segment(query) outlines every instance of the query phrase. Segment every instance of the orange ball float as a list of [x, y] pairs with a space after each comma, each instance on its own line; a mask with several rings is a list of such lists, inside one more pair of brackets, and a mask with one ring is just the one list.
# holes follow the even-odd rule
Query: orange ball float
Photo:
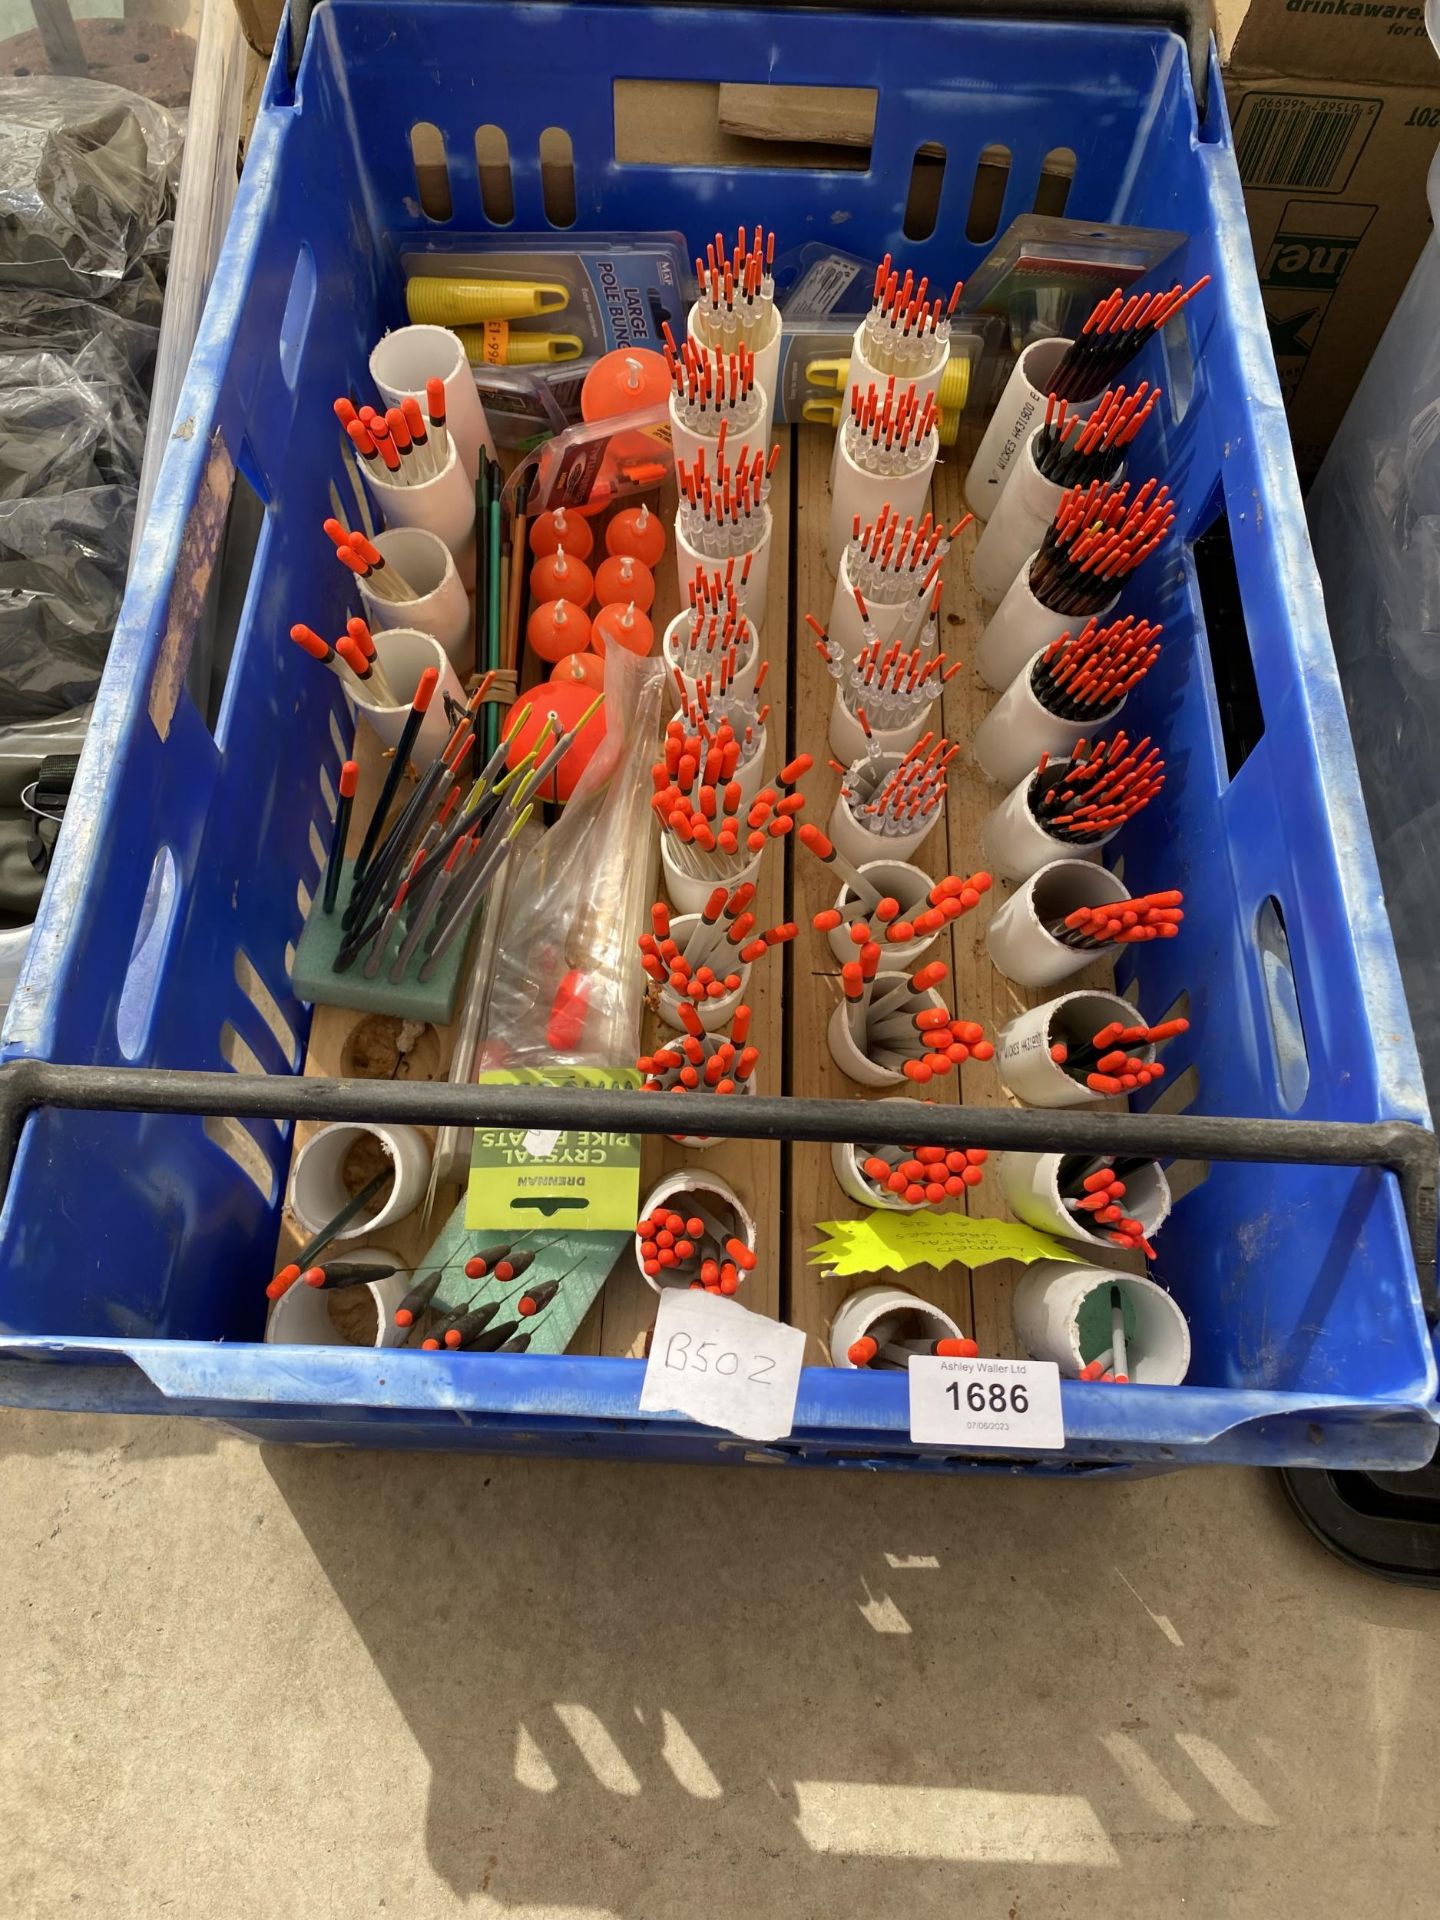
[[585, 649], [590, 641], [592, 629], [589, 616], [580, 608], [561, 597], [534, 607], [527, 624], [527, 640], [532, 651], [542, 660], [552, 663]]
[[521, 696], [507, 718], [503, 737], [508, 745], [507, 764], [514, 768], [538, 739], [548, 717], [554, 722], [546, 730], [546, 738], [539, 741], [536, 759], [537, 765], [557, 743], [557, 728], [562, 732], [579, 726], [577, 739], [539, 789], [537, 798], [568, 801], [583, 770], [605, 739], [605, 709], [590, 686], [551, 681], [542, 683]]
[[629, 553], [609, 555], [594, 572], [596, 597], [602, 608], [613, 603], [633, 603], [640, 612], [648, 614], [654, 602], [656, 589], [653, 575], [647, 565]]
[[665, 532], [659, 516], [643, 503], [640, 507], [622, 509], [613, 516], [607, 525], [605, 539], [607, 554], [618, 556], [631, 555], [653, 570], [665, 551]]
[[585, 422], [594, 422], [667, 404], [673, 380], [664, 356], [650, 348], [626, 347], [614, 349], [599, 358], [583, 380], [580, 411]]
[[596, 692], [603, 687], [605, 662], [598, 653], [587, 650], [563, 656], [552, 668], [549, 678], [552, 683], [587, 686]]
[[590, 604], [594, 594], [594, 577], [585, 560], [568, 552], [562, 545], [552, 554], [536, 560], [531, 570], [530, 589], [532, 600], [543, 602], [564, 599], [582, 609]]
[[528, 542], [532, 554], [537, 558], [553, 555], [562, 544], [569, 554], [587, 562], [594, 548], [594, 533], [587, 521], [575, 510], [561, 507], [539, 515], [530, 527]]
[[590, 644], [597, 654], [603, 652], [605, 642], [610, 638], [636, 655], [645, 656], [651, 652], [654, 640], [654, 628], [648, 616], [632, 604], [624, 605], [613, 603], [602, 608], [593, 620]]

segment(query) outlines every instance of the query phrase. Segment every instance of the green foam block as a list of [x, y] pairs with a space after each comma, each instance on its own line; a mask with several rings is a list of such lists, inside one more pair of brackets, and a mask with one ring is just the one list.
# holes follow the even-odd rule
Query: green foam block
[[620, 1233], [537, 1230], [514, 1235], [514, 1250], [535, 1249], [535, 1262], [517, 1279], [503, 1285], [490, 1279], [469, 1280], [464, 1273], [465, 1260], [485, 1247], [502, 1243], [507, 1237], [503, 1229], [467, 1230], [464, 1224], [465, 1202], [462, 1198], [416, 1268], [417, 1278], [440, 1267], [444, 1275], [431, 1304], [439, 1316], [496, 1301], [501, 1306], [492, 1325], [516, 1315], [505, 1313], [506, 1306], [516, 1305], [529, 1289], [553, 1278], [562, 1280], [560, 1290], [542, 1311], [519, 1324], [533, 1336], [528, 1354], [556, 1354], [565, 1351], [598, 1292], [634, 1236]]
[[322, 907], [323, 887], [318, 891], [301, 935], [291, 973], [292, 986], [298, 998], [314, 1004], [332, 1005], [367, 1013], [387, 1013], [405, 1019], [441, 1026], [452, 1019], [467, 955], [485, 904], [483, 899], [473, 911], [469, 926], [455, 939], [427, 981], [417, 978], [424, 956], [423, 940], [400, 983], [390, 981], [389, 970], [404, 939], [403, 920], [392, 932], [376, 973], [367, 978], [364, 971], [367, 956], [360, 957], [342, 974], [332, 970], [341, 945], [343, 910], [349, 898], [354, 862], [344, 861], [335, 911], [327, 916]]

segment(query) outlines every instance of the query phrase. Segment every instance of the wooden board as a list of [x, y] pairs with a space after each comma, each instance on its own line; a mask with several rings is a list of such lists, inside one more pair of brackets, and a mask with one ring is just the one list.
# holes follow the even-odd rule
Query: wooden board
[[[946, 872], [967, 873], [981, 866], [980, 827], [987, 813], [1005, 796], [984, 777], [969, 755], [969, 741], [996, 699], [971, 665], [988, 613], [969, 587], [968, 562], [978, 531], [964, 531], [945, 564], [940, 645], [966, 664], [946, 688], [942, 709], [945, 734], [964, 749], [951, 765], [946, 818], [911, 859], [934, 878]], [[826, 622], [835, 586], [824, 559], [832, 436], [826, 429], [796, 428], [795, 613], [791, 752], [810, 750], [818, 764], [806, 781], [807, 815], [825, 826], [839, 780], [828, 766], [827, 724], [834, 686], [802, 620], [807, 611]], [[790, 854], [791, 916], [802, 922], [802, 936], [792, 951], [786, 1092], [817, 1097], [883, 1098], [848, 1081], [830, 1059], [824, 1030], [838, 998], [838, 971], [824, 942], [807, 924], [815, 912], [834, 903], [827, 871], [801, 848]], [[829, 1149], [800, 1142], [786, 1150], [787, 1240], [791, 1260], [783, 1300], [785, 1317], [806, 1331], [808, 1363], [828, 1363], [830, 1324], [837, 1306], [864, 1280], [831, 1278], [808, 1262], [818, 1220], [857, 1217], [864, 1212], [835, 1182]], [[1002, 977], [990, 961], [984, 938], [986, 921], [1013, 889], [999, 881], [978, 909], [955, 922], [926, 958], [948, 958], [952, 970], [946, 1001], [959, 1017], [980, 1021], [991, 1039], [1018, 1011], [1052, 996], [1019, 988]], [[924, 1268], [907, 1283], [954, 1317], [986, 1353], [1015, 1354], [1010, 1302], [1017, 1266], [1004, 1261], [972, 1273], [958, 1266], [941, 1275]], [[951, 526], [964, 515], [963, 482], [977, 434], [966, 433], [938, 467], [929, 502], [938, 519]], [[983, 1106], [1016, 1104], [1001, 1086], [993, 1063], [967, 1062], [957, 1077], [931, 1084], [934, 1099]], [[966, 1200], [976, 1217], [1009, 1218], [993, 1168]], [[1077, 986], [1109, 986], [1112, 968], [1102, 961], [1074, 979]]]
[[[729, 1140], [699, 1152], [652, 1136], [642, 1149], [641, 1200], [668, 1174], [687, 1167], [722, 1178], [756, 1219], [758, 1263], [739, 1296], [752, 1310], [774, 1316], [781, 1312], [781, 1272], [785, 1250], [780, 1220], [782, 1150], [779, 1143]], [[772, 479], [773, 529], [765, 613], [760, 635], [762, 657], [770, 662], [763, 694], [773, 707], [767, 742], [766, 773], [770, 779], [786, 761], [785, 717], [789, 709], [791, 459], [788, 432], [778, 433], [783, 448]], [[619, 1261], [603, 1294], [602, 1351], [617, 1355], [631, 1352], [639, 1335], [653, 1324], [658, 1299], [628, 1253]], [[782, 990], [786, 949], [757, 961], [752, 977], [752, 1043], [761, 1051], [756, 1083], [761, 1092], [782, 1090]], [[754, 903], [757, 930], [767, 929], [786, 919], [788, 842], [774, 843], [764, 855]], [[657, 597], [652, 616], [658, 636], [681, 606], [672, 538], [657, 571]], [[655, 1044], [661, 1030], [653, 1015], [647, 1017], [645, 1045]], [[661, 500], [673, 527], [674, 492], [668, 488]]]

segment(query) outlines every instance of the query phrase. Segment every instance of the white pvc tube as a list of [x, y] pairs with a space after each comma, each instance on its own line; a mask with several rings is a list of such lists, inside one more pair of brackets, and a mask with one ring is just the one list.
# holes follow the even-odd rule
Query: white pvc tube
[[837, 449], [825, 562], [832, 575], [837, 575], [845, 547], [852, 535], [854, 518], [858, 513], [862, 526], [871, 523], [887, 503], [901, 522], [908, 516], [918, 516], [923, 512], [939, 448], [938, 434], [933, 428], [927, 438], [921, 459], [910, 473], [883, 475], [867, 472], [857, 465], [843, 445], [844, 426], [837, 435]]
[[[888, 859], [907, 861], [929, 835], [940, 816], [938, 812], [929, 816], [924, 825], [912, 832], [892, 835], [876, 833], [859, 818], [843, 792], [838, 793], [826, 829], [827, 836], [836, 847], [842, 858], [857, 867], [868, 861]], [[874, 764], [878, 767], [881, 781], [900, 766], [903, 756], [895, 752], [874, 755]], [[859, 769], [867, 764], [865, 755], [850, 762], [849, 778], [853, 781]]]
[[748, 552], [750, 556], [749, 576], [742, 579], [746, 552], [718, 559], [704, 555], [691, 545], [682, 532], [681, 511], [677, 509], [674, 522], [676, 568], [680, 599], [688, 605], [688, 589], [698, 569], [708, 576], [717, 572], [724, 576], [728, 570], [738, 604], [759, 631], [763, 630], [773, 529], [773, 516], [767, 504], [762, 511], [762, 531]]
[[1037, 652], [1011, 683], [974, 734], [971, 751], [978, 765], [991, 781], [1009, 788], [1033, 772], [1042, 753], [1066, 756], [1079, 740], [1090, 736], [1116, 718], [1125, 703], [1123, 697], [1104, 710], [1096, 709], [1080, 720], [1064, 719], [1050, 712], [1036, 696], [1032, 684], [1045, 652]]
[[[768, 446], [773, 425], [774, 408], [778, 385], [783, 325], [778, 307], [772, 307], [773, 325], [765, 346], [753, 348], [755, 385], [762, 395], [764, 403], [761, 415], [761, 425], [751, 444], [752, 453], [761, 445]], [[713, 353], [715, 342], [707, 342], [699, 322], [700, 304], [698, 300], [692, 305], [687, 320], [687, 334], [697, 345]]]
[[[827, 1028], [827, 1041], [832, 1059], [846, 1076], [862, 1086], [877, 1087], [905, 1084], [907, 1077], [903, 1072], [877, 1064], [852, 1036], [849, 1021], [849, 1005], [843, 998], [834, 1011]], [[887, 991], [900, 985], [909, 976], [896, 972], [879, 972], [873, 984], [872, 997], [879, 1001]], [[930, 990], [917, 997], [927, 1006], [938, 1007], [944, 1005], [936, 991]]]
[[1135, 1327], [1128, 1344], [1126, 1373], [1131, 1382], [1142, 1385], [1180, 1385], [1190, 1365], [1191, 1343], [1187, 1320], [1172, 1297], [1149, 1278], [1100, 1268], [1043, 1260], [1028, 1264], [1015, 1288], [1012, 1311], [1017, 1339], [1031, 1358], [1054, 1361], [1067, 1378], [1078, 1378], [1083, 1364], [1078, 1318], [1089, 1295], [1118, 1285], [1134, 1313]]
[[1109, 833], [1095, 841], [1079, 845], [1046, 832], [1035, 820], [1028, 799], [1033, 775], [1027, 775], [986, 819], [981, 828], [981, 847], [986, 866], [998, 877], [1015, 881], [1025, 881], [1042, 867], [1058, 859], [1098, 860], [1101, 847], [1114, 835]]
[[924, 374], [893, 375], [878, 371], [869, 360], [864, 347], [865, 321], [861, 320], [857, 325], [852, 341], [847, 378], [847, 388], [858, 385], [863, 399], [872, 382], [882, 400], [889, 382], [893, 377], [897, 396], [912, 386], [915, 390], [916, 400], [922, 405], [927, 396], [933, 394], [937, 396], [951, 357], [951, 349], [948, 337], [942, 344], [942, 354], [932, 369]]
[[292, 1165], [286, 1204], [303, 1229], [312, 1236], [328, 1223], [353, 1196], [342, 1177], [345, 1161], [360, 1139], [375, 1138], [395, 1170], [388, 1198], [369, 1218], [356, 1220], [335, 1235], [333, 1244], [357, 1241], [363, 1236], [380, 1233], [412, 1212], [424, 1197], [430, 1172], [431, 1149], [426, 1135], [409, 1125], [333, 1123], [322, 1126], [299, 1148]]
[[[743, 626], [736, 645], [739, 663], [729, 686], [740, 697], [753, 692], [759, 669], [760, 655], [757, 630], [747, 616], [743, 616]], [[695, 697], [698, 681], [681, 667], [679, 641], [689, 630], [691, 615], [688, 607], [674, 617], [666, 627], [662, 640], [662, 656], [672, 677], [678, 671], [691, 698]], [[713, 669], [717, 680], [712, 692], [719, 696], [718, 665]]]
[[[1060, 1195], [1059, 1179], [1062, 1162], [1071, 1156], [1055, 1153], [1007, 1152], [998, 1157], [998, 1171], [1002, 1193], [1012, 1212], [1025, 1224], [1088, 1245], [1114, 1249], [1106, 1229], [1094, 1230], [1087, 1224], [1091, 1215], [1069, 1211]], [[1153, 1236], [1170, 1212], [1171, 1196], [1165, 1176], [1157, 1163], [1149, 1162], [1124, 1177], [1125, 1195], [1119, 1204], [1124, 1215], [1139, 1222], [1148, 1240]]]
[[[758, 1248], [757, 1224], [730, 1185], [718, 1176], [698, 1171], [686, 1170], [665, 1176], [653, 1189], [641, 1205], [639, 1219], [646, 1219], [660, 1207], [672, 1205], [677, 1213], [685, 1211], [683, 1200], [676, 1204], [677, 1196], [695, 1194], [710, 1212], [723, 1220], [723, 1210], [727, 1210], [735, 1221], [735, 1234], [753, 1254]], [[689, 1278], [669, 1278], [673, 1270], [662, 1269], [660, 1277], [645, 1273], [641, 1241], [637, 1232], [634, 1241], [636, 1263], [647, 1285], [658, 1294], [676, 1287], [689, 1287]], [[740, 1287], [744, 1286], [749, 1273], [740, 1269]]]
[[458, 447], [462, 469], [472, 489], [478, 474], [481, 451], [494, 460], [495, 445], [465, 350], [457, 335], [446, 328], [424, 324], [407, 325], [385, 335], [371, 353], [369, 365], [372, 379], [391, 405], [398, 405], [407, 395], [414, 396], [426, 414], [426, 385], [430, 378], [442, 379], [446, 391], [446, 435]]
[[[897, 858], [871, 858], [859, 868], [860, 876], [876, 886], [882, 897], [893, 897], [900, 902], [900, 919], [907, 921], [927, 909], [929, 893], [934, 883], [922, 870]], [[866, 918], [847, 882], [837, 895], [833, 904], [845, 917], [845, 921], [826, 935], [832, 954], [841, 964], [858, 956], [858, 949], [849, 936], [848, 921]], [[907, 967], [929, 949], [943, 928], [901, 945], [887, 946], [881, 937], [881, 951], [903, 960]]]
[[408, 485], [396, 485], [374, 459], [363, 464], [364, 477], [387, 527], [421, 527], [437, 535], [453, 554], [462, 585], [470, 593], [475, 584], [475, 505], [473, 480], [467, 477], [452, 438], [442, 470], [432, 479]]
[[1050, 934], [1046, 923], [1059, 920], [1079, 908], [1114, 904], [1130, 898], [1124, 885], [1111, 871], [1091, 861], [1067, 858], [1050, 862], [1036, 873], [989, 918], [985, 937], [992, 962], [1005, 977], [1029, 989], [1044, 989], [1058, 984], [1110, 952], [1110, 947], [1076, 950]]
[[[720, 1143], [724, 1136], [692, 1135], [671, 1135], [676, 1143], [695, 1150], [704, 1151]], [[754, 1073], [750, 1077], [739, 1084], [735, 1094], [726, 1096], [695, 1094], [696, 1100], [745, 1097], [754, 1095], [758, 1089]]]
[[[847, 765], [864, 755], [867, 748], [866, 736], [856, 717], [849, 712], [841, 687], [837, 684], [832, 705], [828, 733], [829, 744], [836, 758]], [[929, 724], [933, 706], [920, 709], [915, 721], [904, 727], [886, 730], [872, 729], [871, 739], [875, 753], [903, 756], [920, 738]]]
[[[764, 784], [764, 764], [766, 748], [766, 729], [762, 726], [756, 730], [757, 737], [753, 752], [739, 763], [734, 778], [740, 790], [740, 809], [747, 810]], [[688, 730], [689, 723], [681, 710], [672, 715], [672, 723], [677, 723]]]
[[[716, 470], [719, 445], [719, 423], [713, 433], [698, 432], [684, 423], [678, 397], [672, 389], [669, 401], [669, 421], [673, 452], [676, 463], [692, 467], [698, 454], [703, 450], [706, 472], [713, 475]], [[726, 433], [727, 457], [735, 457], [741, 448], [750, 448], [751, 456], [761, 445], [764, 434], [765, 397], [757, 385], [751, 394], [749, 404], [736, 409]]]
[[434, 666], [440, 678], [422, 722], [411, 757], [422, 772], [444, 749], [453, 730], [445, 709], [445, 696], [463, 705], [464, 691], [440, 642], [430, 635], [401, 628], [377, 631], [373, 636], [378, 662], [399, 705], [365, 705], [363, 711], [374, 732], [387, 747], [396, 746], [411, 710], [411, 703], [425, 668]]
[[[975, 665], [982, 678], [994, 691], [1004, 691], [1034, 653], [1064, 635], [1081, 632], [1090, 615], [1053, 612], [1036, 597], [1029, 585], [1030, 570], [1035, 554], [1024, 562], [982, 634], [975, 656]], [[1119, 601], [1118, 591], [1093, 618], [1103, 625]]]
[[[1136, 1009], [1128, 1002], [1112, 994], [1077, 990], [1059, 996], [1035, 1008], [1025, 1010], [1005, 1026], [997, 1037], [995, 1063], [1001, 1081], [1012, 1094], [1028, 1105], [1050, 1108], [1095, 1105], [1109, 1096], [1094, 1092], [1051, 1058], [1050, 1048], [1059, 1041], [1078, 1044], [1117, 1020], [1129, 1026], [1137, 1023]], [[1147, 1064], [1156, 1057], [1153, 1043], [1125, 1049]]]
[[[706, 1031], [717, 1031], [727, 1026], [744, 997], [750, 974], [750, 965], [739, 961], [737, 948], [726, 948], [722, 936], [719, 950], [707, 963], [718, 973], [738, 972], [742, 985], [719, 998], [690, 1001]], [[656, 1005], [659, 1017], [666, 1026], [677, 1031], [684, 1030], [680, 1015], [680, 997], [667, 986], [660, 989]], [[682, 952], [687, 940], [699, 923], [699, 914], [684, 914], [671, 922], [671, 934]]]
[[773, 430], [774, 410], [778, 386], [782, 348], [783, 321], [778, 307], [772, 307], [772, 326], [765, 344], [754, 349], [755, 363], [754, 372], [756, 385], [763, 398], [762, 423], [759, 436], [762, 446], [768, 447]]
[[[683, 871], [673, 862], [667, 835], [661, 834], [661, 862], [666, 893], [672, 906], [680, 913], [701, 913], [715, 886], [721, 883], [717, 877], [695, 877]], [[723, 882], [732, 890], [748, 881], [754, 881], [758, 875], [763, 850], [753, 855], [744, 866]]]
[[[1037, 465], [1033, 437], [1026, 441], [1014, 464], [1012, 475], [970, 557], [970, 581], [978, 597], [990, 605], [1001, 602], [1027, 557], [1040, 548], [1066, 490], [1043, 475]], [[1119, 462], [1112, 478], [1123, 479], [1124, 462]]]
[[847, 1353], [856, 1340], [868, 1335], [881, 1345], [911, 1339], [935, 1340], [964, 1337], [958, 1325], [939, 1308], [900, 1287], [878, 1283], [859, 1289], [843, 1302], [832, 1323], [830, 1341], [832, 1364], [838, 1368], [856, 1370]]
[[[855, 598], [848, 562], [848, 545], [851, 535], [847, 531], [846, 546], [842, 552], [827, 630], [830, 640], [839, 645], [852, 660], [858, 657], [865, 643], [865, 630]], [[888, 604], [867, 599], [866, 604], [875, 637], [883, 644], [889, 643], [913, 602], [905, 601]]]
[[415, 590], [415, 596], [399, 600], [380, 598], [363, 579], [359, 584], [367, 622], [374, 629], [402, 627], [431, 634], [439, 641], [457, 672], [466, 674], [472, 665], [471, 610], [451, 553], [439, 537], [423, 528], [405, 527], [380, 532], [374, 543], [389, 565]]
[[[1066, 338], [1055, 337], [1031, 343], [1019, 356], [981, 440], [965, 482], [965, 502], [978, 519], [988, 522], [1007, 484], [1019, 452], [1034, 432], [1043, 426], [1047, 396], [1045, 388], [1072, 342]], [[1096, 402], [1070, 403], [1069, 413], [1085, 419]]]
[[[835, 1142], [831, 1148], [832, 1166], [837, 1182], [848, 1197], [861, 1205], [876, 1209], [909, 1213], [924, 1210], [928, 1202], [911, 1202], [871, 1181], [863, 1170], [863, 1161], [868, 1155], [869, 1142], [847, 1143]], [[877, 1126], [870, 1130], [876, 1145], [903, 1145], [904, 1141], [896, 1141], [882, 1137], [884, 1130]], [[888, 1096], [886, 1100], [873, 1103], [877, 1108], [901, 1096]], [[900, 1133], [905, 1132], [903, 1119], [890, 1131]]]
[[912, 1212], [922, 1210], [926, 1202], [911, 1203], [870, 1181], [863, 1171], [861, 1149], [853, 1143], [836, 1143], [831, 1148], [832, 1166], [837, 1182], [848, 1197], [863, 1206], [879, 1210]]
[[382, 1280], [364, 1283], [360, 1288], [339, 1291], [314, 1288], [297, 1281], [271, 1306], [263, 1338], [266, 1343], [334, 1346], [355, 1344], [345, 1340], [330, 1315], [330, 1303], [338, 1297], [347, 1298], [362, 1290], [373, 1302], [376, 1318], [375, 1348], [401, 1346], [405, 1341], [410, 1329], [396, 1327], [393, 1316], [413, 1284], [413, 1276], [405, 1270], [399, 1256], [387, 1249], [369, 1245], [344, 1251], [346, 1260], [390, 1261], [396, 1270]]

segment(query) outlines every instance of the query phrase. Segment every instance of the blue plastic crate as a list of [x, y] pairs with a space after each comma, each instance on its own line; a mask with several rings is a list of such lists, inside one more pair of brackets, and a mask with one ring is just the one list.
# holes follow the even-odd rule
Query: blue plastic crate
[[[1182, 418], [1163, 421], [1164, 463], [1188, 542], [1227, 513], [1264, 729], [1231, 777], [1193, 564], [1164, 587], [1157, 572], [1127, 604], [1166, 617], [1168, 646], [1133, 715], [1165, 745], [1171, 783], [1112, 850], [1187, 891], [1185, 938], [1145, 948], [1135, 960], [1147, 1009], [1189, 992], [1191, 1031], [1169, 1056], [1172, 1078], [1194, 1063], [1202, 1113], [1350, 1121], [1428, 1120], [1297, 491], [1214, 58], [1201, 122], [1180, 37], [1151, 27], [962, 20], [900, 13], [329, 0], [315, 11], [296, 85], [273, 69], [31, 952], [5, 1031], [8, 1059], [295, 1072], [308, 1016], [287, 990], [287, 958], [316, 869], [311, 842], [345, 747], [345, 716], [284, 637], [296, 607], [335, 623], [344, 601], [317, 522], [329, 487], [349, 485], [317, 408], [357, 378], [377, 330], [402, 318], [399, 249], [446, 237], [421, 210], [406, 115], [443, 133], [456, 232], [486, 227], [475, 161], [476, 127], [499, 124], [509, 141], [517, 230], [545, 227], [540, 136], [559, 123], [573, 142], [577, 229], [680, 228], [695, 248], [719, 225], [761, 218], [790, 244], [835, 236], [860, 255], [894, 251], [941, 283], [972, 270], [985, 249], [962, 238], [976, 162], [995, 144], [1012, 154], [1000, 227], [1032, 205], [1047, 154], [1074, 152], [1070, 215], [1185, 230], [1176, 277], [1214, 281], [1190, 312], [1195, 384]], [[261, 1347], [263, 1281], [275, 1242], [289, 1131], [269, 1119], [229, 1122], [42, 1108], [27, 1120], [0, 1221], [0, 1397], [213, 1415], [264, 1437], [730, 1459], [956, 1465], [908, 1443], [903, 1379], [807, 1371], [793, 1440], [764, 1450], [637, 1414], [638, 1365], [577, 1357], [525, 1361]], [[1433, 1450], [1436, 1370], [1395, 1179], [1379, 1170], [1218, 1164], [1166, 1225], [1163, 1273], [1191, 1317], [1194, 1384], [1175, 1390], [1064, 1386], [1068, 1448], [1038, 1470], [1215, 1460], [1386, 1467], [1420, 1463]], [[861, 172], [617, 165], [611, 79], [873, 84], [879, 93], [870, 165]], [[212, 732], [186, 681], [235, 471], [263, 507], [252, 575]], [[910, 169], [922, 143], [943, 147], [947, 163], [935, 235], [917, 244], [901, 232]], [[1294, 972], [1271, 937], [1270, 901], [1284, 923]]]

